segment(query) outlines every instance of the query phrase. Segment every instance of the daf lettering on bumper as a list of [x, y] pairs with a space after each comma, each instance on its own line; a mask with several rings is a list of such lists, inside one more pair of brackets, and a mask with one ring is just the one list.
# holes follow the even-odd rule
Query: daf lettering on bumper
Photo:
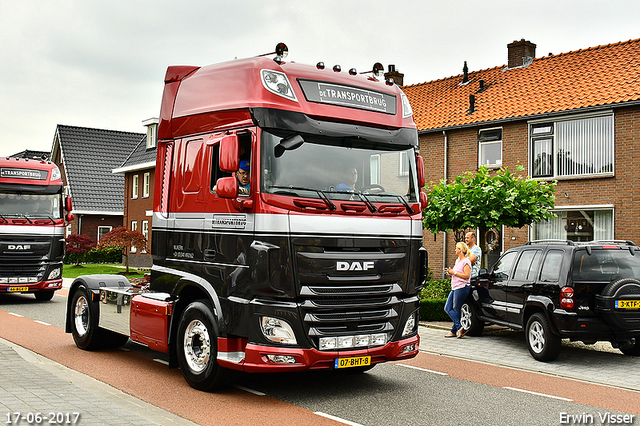
[[374, 268], [374, 262], [372, 261], [359, 262], [357, 261], [352, 262], [342, 261], [338, 261], [336, 264], [336, 271], [366, 271]]

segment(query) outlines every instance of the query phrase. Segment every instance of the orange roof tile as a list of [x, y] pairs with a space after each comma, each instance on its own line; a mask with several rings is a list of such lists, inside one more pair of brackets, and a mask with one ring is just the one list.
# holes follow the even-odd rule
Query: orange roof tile
[[[529, 117], [559, 112], [617, 105], [640, 100], [640, 39], [537, 58], [528, 66], [508, 69], [506, 65], [468, 73], [469, 83], [462, 85], [462, 75], [403, 87], [414, 112], [414, 119], [420, 131], [441, 129]], [[469, 114], [469, 95], [475, 95], [475, 111]], [[479, 92], [479, 79], [484, 79], [485, 91]]]

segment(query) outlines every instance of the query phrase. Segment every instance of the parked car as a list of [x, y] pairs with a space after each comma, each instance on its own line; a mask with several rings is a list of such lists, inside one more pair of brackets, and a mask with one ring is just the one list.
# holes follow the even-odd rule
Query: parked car
[[522, 246], [506, 250], [490, 270], [481, 270], [462, 309], [461, 322], [470, 335], [480, 335], [486, 322], [524, 330], [529, 350], [532, 356], [539, 361], [550, 361], [557, 357], [561, 348], [561, 339], [565, 338], [590, 344], [600, 341], [608, 341], [626, 355], [640, 356], [640, 247], [629, 241], [606, 241], [578, 242], [559, 240], [530, 241]]

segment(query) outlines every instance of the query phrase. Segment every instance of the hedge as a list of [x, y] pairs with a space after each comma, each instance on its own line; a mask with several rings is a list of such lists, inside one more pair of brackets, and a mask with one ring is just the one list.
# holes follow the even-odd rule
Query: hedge
[[[100, 250], [94, 248], [81, 256], [81, 263], [111, 263], [122, 264], [122, 249], [117, 247], [109, 247], [104, 249]], [[64, 260], [64, 264], [76, 264], [76, 254], [66, 253]]]
[[444, 306], [451, 288], [450, 281], [445, 279], [446, 280], [429, 280], [421, 291], [420, 294], [420, 321], [450, 321], [450, 318], [446, 312], [444, 312]]

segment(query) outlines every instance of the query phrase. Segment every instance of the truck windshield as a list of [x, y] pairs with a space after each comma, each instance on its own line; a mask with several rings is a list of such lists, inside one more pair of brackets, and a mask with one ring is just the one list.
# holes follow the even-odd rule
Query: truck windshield
[[417, 189], [415, 155], [413, 147], [395, 146], [374, 146], [355, 139], [339, 138], [304, 137], [304, 143], [296, 147], [278, 151], [276, 147], [284, 138], [262, 130], [261, 143], [261, 163], [262, 167], [261, 192], [300, 197], [384, 203], [410, 203], [417, 202]]
[[61, 194], [35, 194], [24, 192], [0, 192], [0, 216], [3, 218], [39, 218], [58, 219], [62, 218], [62, 213]]

